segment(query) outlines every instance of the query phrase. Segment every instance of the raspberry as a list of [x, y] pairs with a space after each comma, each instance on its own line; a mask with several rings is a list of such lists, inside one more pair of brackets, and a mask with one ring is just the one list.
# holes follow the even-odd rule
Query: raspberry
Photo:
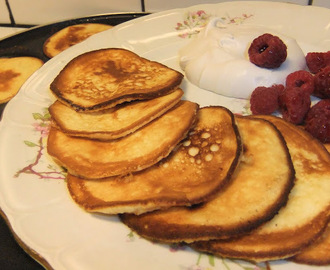
[[330, 99], [324, 99], [315, 104], [309, 111], [306, 117], [305, 124], [305, 129], [313, 136], [318, 139], [323, 143], [330, 143]]
[[298, 87], [286, 87], [282, 93], [279, 98], [280, 109], [282, 113], [283, 119], [294, 124], [301, 124], [303, 121], [310, 107], [311, 101], [310, 96], [307, 92], [302, 90]]
[[330, 98], [330, 66], [328, 66], [324, 68], [319, 72], [315, 74], [314, 82], [315, 84], [314, 91], [313, 95], [323, 99]]
[[287, 55], [287, 47], [279, 37], [266, 33], [254, 39], [249, 48], [248, 51], [250, 61], [259, 67], [270, 68], [270, 69], [279, 67], [286, 59]]
[[250, 102], [252, 114], [270, 114], [277, 110], [279, 106], [278, 100], [280, 92], [284, 89], [284, 85], [274, 85], [270, 87], [266, 87], [262, 86], [258, 87], [253, 91], [251, 95]]
[[298, 87], [305, 91], [306, 91], [310, 94], [312, 94], [314, 90], [314, 77], [310, 72], [303, 70], [299, 70], [288, 75], [286, 79], [286, 86], [291, 87]]
[[306, 63], [311, 73], [315, 74], [321, 70], [323, 68], [330, 65], [330, 51], [326, 52], [313, 52], [307, 53], [306, 58]]

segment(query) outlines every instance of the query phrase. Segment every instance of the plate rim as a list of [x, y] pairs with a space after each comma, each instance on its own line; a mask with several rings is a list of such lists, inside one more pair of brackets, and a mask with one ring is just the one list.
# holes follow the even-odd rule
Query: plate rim
[[[20, 239], [18, 235], [16, 235], [16, 234], [10, 223], [8, 218], [5, 213], [1, 208], [1, 204], [0, 206], [0, 214], [5, 217], [5, 219], [12, 232], [15, 237], [15, 239], [18, 239], [18, 242], [27, 253], [35, 259], [44, 266], [46, 264], [49, 269], [52, 269], [52, 266], [47, 264], [49, 263], [43, 258], [41, 254], [39, 254]], [[186, 8], [174, 9], [169, 10], [156, 13], [148, 14], [144, 14], [143, 16], [151, 16], [164, 13], [170, 12], [174, 10], [183, 10], [192, 9], [195, 7], [201, 6], [205, 6], [205, 4], [199, 4], [201, 5], [197, 5], [191, 6]], [[244, 3], [248, 2], [257, 3], [261, 3], [258, 1], [237, 1]], [[263, 2], [275, 4], [273, 3], [278, 3], [280, 2], [276, 2], [264, 1]], [[0, 122], [0, 129], [4, 128], [2, 124]], [[210, 5], [218, 5], [223, 3], [219, 3], [217, 4], [207, 4]], [[279, 4], [289, 4], [291, 5], [293, 3], [281, 3]], [[21, 34], [22, 33], [17, 33], [19, 34], [14, 34], [13, 36]], [[41, 263], [40, 260], [44, 260], [44, 263]], [[129, 13], [119, 13], [122, 14], [131, 14]], [[42, 26], [39, 26], [36, 28], [40, 27], [44, 27]], [[31, 252], [33, 253], [31, 255], [30, 251]], [[117, 12], [115, 15], [118, 14]], [[303, 7], [308, 7], [306, 6], [305, 6]], [[33, 256], [35, 255], [36, 257]]]

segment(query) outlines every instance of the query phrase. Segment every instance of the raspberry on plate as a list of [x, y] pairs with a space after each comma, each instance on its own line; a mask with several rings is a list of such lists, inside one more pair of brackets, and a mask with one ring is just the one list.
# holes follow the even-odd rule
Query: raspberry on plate
[[279, 106], [279, 104], [278, 99], [281, 92], [284, 88], [284, 86], [282, 85], [274, 85], [270, 87], [266, 87], [262, 86], [258, 87], [252, 92], [250, 100], [250, 106], [252, 114], [270, 114], [277, 110]]
[[250, 46], [248, 50], [249, 58], [252, 63], [260, 67], [268, 68], [272, 69], [277, 68], [286, 60], [287, 54], [287, 47], [281, 39], [268, 33], [266, 33], [254, 39]]
[[282, 113], [283, 119], [294, 124], [301, 124], [310, 108], [311, 102], [310, 96], [307, 92], [302, 90], [298, 87], [286, 87], [282, 93], [279, 98], [280, 109]]
[[310, 71], [310, 72], [315, 74], [321, 70], [323, 68], [330, 65], [330, 51], [326, 52], [311, 52], [307, 53], [306, 57], [306, 63]]
[[324, 99], [330, 98], [330, 65], [321, 70], [321, 71], [315, 74], [314, 83], [315, 84], [313, 96], [314, 95], [318, 97]]
[[305, 70], [298, 70], [288, 75], [286, 79], [286, 86], [289, 87], [298, 87], [305, 91], [307, 91], [310, 95], [313, 93], [314, 89], [314, 75], [313, 75], [309, 72]]
[[313, 106], [312, 106], [307, 115], [305, 121], [305, 130], [306, 130], [313, 136], [318, 139], [323, 143], [330, 143], [330, 99], [325, 99], [320, 101]]

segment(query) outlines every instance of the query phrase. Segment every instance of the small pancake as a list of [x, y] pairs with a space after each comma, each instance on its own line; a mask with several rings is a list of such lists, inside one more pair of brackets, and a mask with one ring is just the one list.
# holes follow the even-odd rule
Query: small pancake
[[58, 101], [51, 105], [49, 109], [52, 119], [63, 132], [71, 136], [83, 137], [102, 140], [117, 139], [135, 131], [139, 128], [147, 124], [167, 111], [179, 102], [183, 94], [183, 90], [179, 89], [170, 94], [149, 100], [132, 102], [117, 106], [111, 109], [94, 112], [78, 112]]
[[48, 144], [47, 149], [50, 156], [61, 165], [67, 169], [69, 173], [89, 179], [95, 179], [124, 174], [142, 170], [156, 163], [170, 154], [174, 147], [185, 137], [192, 126], [196, 117], [198, 106], [195, 102], [182, 101], [163, 115], [135, 132], [120, 139], [109, 141], [100, 141], [83, 138], [72, 137], [55, 128], [51, 128], [48, 138]]
[[258, 261], [274, 260], [287, 258], [293, 256], [301, 251], [320, 236], [329, 219], [330, 209], [330, 156], [321, 143], [316, 139], [302, 129], [296, 126], [291, 124], [280, 118], [271, 116], [258, 116], [268, 120], [275, 124], [285, 138], [294, 166], [296, 173], [296, 179], [287, 203], [273, 219], [258, 228], [248, 235], [226, 241], [221, 240], [195, 243], [193, 247], [199, 250], [208, 252], [225, 257], [231, 257], [249, 260]]
[[43, 46], [43, 52], [47, 57], [51, 58], [70, 47], [83, 41], [92, 35], [112, 28], [112, 26], [106, 24], [92, 23], [86, 23], [84, 24], [80, 24], [72, 25], [62, 29], [51, 36], [46, 40]]
[[7, 58], [3, 57], [5, 58], [0, 58], [0, 104], [8, 102], [12, 98], [16, 95], [20, 88], [27, 79], [38, 69], [43, 65], [43, 61], [37, 58], [33, 57], [17, 57]]
[[294, 257], [290, 258], [290, 260], [300, 264], [315, 265], [321, 266], [324, 265], [330, 265], [330, 223], [329, 223], [325, 231], [316, 241], [296, 255]]
[[[155, 240], [167, 242], [192, 242], [198, 240], [221, 238], [226, 238], [248, 232], [267, 220], [271, 219], [286, 202], [293, 184], [294, 172], [288, 151], [283, 138], [276, 128], [269, 122], [259, 119], [252, 119], [245, 117], [236, 117], [243, 144], [243, 154], [240, 162], [231, 180], [226, 187], [215, 194], [214, 198], [204, 204], [192, 207], [182, 207], [172, 208], [166, 211], [156, 211], [138, 216], [127, 214], [121, 216], [122, 221], [132, 229], [142, 236]], [[219, 143], [223, 144], [220, 138]]]
[[71, 175], [67, 175], [67, 184], [71, 195], [75, 202], [86, 210], [93, 212], [100, 212], [108, 214], [129, 213], [139, 214], [157, 209], [163, 209], [171, 206], [188, 205], [204, 202], [229, 181], [230, 177], [237, 165], [241, 149], [240, 138], [231, 112], [224, 108], [218, 107], [210, 107], [200, 109], [197, 116], [197, 122], [186, 139], [166, 159], [145, 170], [124, 176], [113, 177], [102, 180], [85, 180]]
[[183, 78], [183, 74], [168, 67], [162, 64], [145, 59], [128, 50], [116, 48], [110, 48], [91, 51], [78, 56], [69, 62], [61, 71], [51, 84], [50, 88], [54, 95], [61, 101], [79, 111], [94, 111], [113, 107], [121, 103], [134, 100], [152, 99], [169, 93], [178, 88]]

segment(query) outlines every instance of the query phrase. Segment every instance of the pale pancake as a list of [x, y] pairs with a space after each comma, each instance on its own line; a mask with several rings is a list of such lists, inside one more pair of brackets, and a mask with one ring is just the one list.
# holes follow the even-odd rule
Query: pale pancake
[[47, 149], [50, 156], [61, 165], [67, 169], [69, 173], [86, 178], [94, 179], [130, 173], [134, 171], [140, 171], [156, 163], [170, 154], [173, 149], [187, 134], [195, 120], [198, 108], [198, 104], [188, 101], [181, 101], [180, 103], [163, 115], [135, 132], [120, 139], [109, 141], [100, 141], [83, 138], [72, 137], [55, 128], [51, 128], [48, 138], [48, 144]]
[[97, 110], [114, 107], [116, 105], [127, 101], [149, 99], [164, 95], [178, 88], [183, 78], [183, 74], [162, 64], [145, 59], [130, 51], [124, 49], [110, 48], [91, 51], [78, 56], [70, 61], [61, 71], [51, 84], [50, 89], [57, 98], [66, 104], [72, 106], [76, 111]]
[[295, 184], [291, 192], [286, 206], [282, 208], [274, 218], [254, 231], [250, 234], [239, 238], [226, 241], [215, 241], [194, 243], [194, 248], [221, 256], [238, 258], [257, 261], [261, 261], [281, 259], [290, 257], [298, 253], [320, 236], [329, 219], [330, 207], [330, 156], [321, 143], [316, 139], [302, 129], [285, 121], [280, 118], [269, 116], [259, 116], [273, 122], [281, 132], [285, 139], [293, 162], [296, 173], [296, 177]]
[[[225, 188], [220, 190], [212, 199], [204, 204], [189, 208], [185, 207], [172, 208], [166, 211], [156, 211], [138, 216], [127, 214], [121, 216], [123, 222], [140, 235], [153, 240], [168, 242], [192, 242], [198, 240], [221, 238], [226, 238], [248, 232], [267, 220], [271, 219], [286, 202], [293, 184], [294, 172], [291, 160], [284, 140], [276, 128], [269, 122], [259, 119], [236, 117], [243, 144], [243, 154], [240, 162], [231, 180]], [[218, 143], [222, 144], [220, 138]]]
[[218, 107], [200, 108], [197, 117], [197, 122], [186, 139], [172, 152], [170, 156], [146, 170], [124, 176], [113, 177], [102, 180], [87, 180], [75, 177], [69, 174], [67, 178], [67, 184], [71, 195], [75, 202], [87, 211], [111, 214], [126, 213], [132, 213], [139, 214], [157, 209], [162, 209], [180, 205], [190, 205], [203, 202], [216, 193], [222, 186], [228, 182], [238, 162], [241, 150], [240, 138], [231, 112], [224, 108]]
[[[330, 265], [330, 223], [328, 223], [328, 225], [325, 229], [325, 230], [319, 238], [314, 242], [312, 244], [308, 246], [299, 253], [290, 259], [291, 260], [297, 263], [312, 265]], [[329, 153], [330, 150], [330, 144], [326, 144], [324, 145]]]
[[179, 89], [169, 94], [150, 100], [132, 102], [119, 105], [114, 108], [109, 109], [96, 112], [78, 112], [58, 101], [51, 105], [49, 109], [52, 119], [61, 130], [71, 136], [83, 137], [102, 140], [116, 139], [127, 135], [135, 131], [163, 114], [179, 102], [183, 94], [183, 90]]
[[112, 26], [106, 24], [94, 23], [86, 23], [82, 24], [78, 24], [69, 26], [60, 30], [54, 34], [49, 37], [45, 42], [43, 46], [43, 51], [45, 55], [51, 58], [70, 47], [81, 42], [85, 40], [89, 37], [95, 34], [112, 28]]
[[16, 95], [20, 88], [27, 79], [37, 70], [43, 65], [43, 61], [37, 58], [33, 57], [13, 57], [11, 58], [0, 58], [0, 104], [8, 102], [12, 98]]
[[316, 241], [306, 248], [304, 249], [298, 254], [291, 258], [289, 259], [297, 263], [312, 265], [330, 265], [330, 222], [325, 230], [325, 231]]

